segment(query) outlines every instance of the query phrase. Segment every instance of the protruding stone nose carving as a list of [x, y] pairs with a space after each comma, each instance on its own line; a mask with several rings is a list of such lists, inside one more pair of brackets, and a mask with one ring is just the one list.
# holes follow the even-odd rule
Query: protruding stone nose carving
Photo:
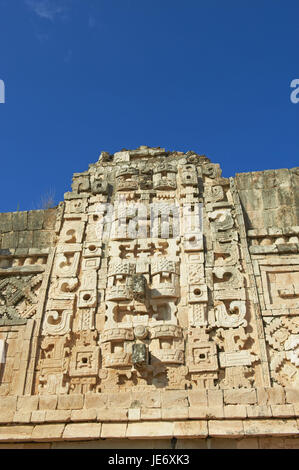
[[132, 362], [135, 366], [139, 366], [147, 364], [147, 352], [146, 345], [142, 343], [134, 343], [132, 347]]
[[141, 302], [145, 300], [146, 296], [146, 286], [147, 282], [145, 277], [141, 274], [137, 274], [132, 276], [132, 290], [133, 298]]

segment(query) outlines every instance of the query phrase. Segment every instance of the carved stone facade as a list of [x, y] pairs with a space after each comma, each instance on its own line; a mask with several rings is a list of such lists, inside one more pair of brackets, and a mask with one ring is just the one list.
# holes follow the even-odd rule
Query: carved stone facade
[[[3, 403], [16, 400], [16, 408], [10, 415], [7, 409], [0, 416], [1, 423], [17, 427], [22, 423], [32, 426], [34, 440], [35, 427], [55, 422], [64, 425], [63, 437], [68, 440], [68, 422], [84, 421], [125, 423], [132, 434], [112, 437], [138, 437], [138, 426], [146, 422], [200, 423], [207, 428], [206, 438], [217, 420], [241, 419], [243, 434], [254, 418], [276, 422], [286, 417], [297, 428], [299, 397], [299, 168], [238, 175], [234, 178], [223, 178], [218, 164], [211, 163], [207, 157], [190, 152], [168, 152], [163, 149], [144, 147], [130, 151], [124, 150], [111, 155], [103, 151], [98, 162], [90, 165], [88, 171], [74, 174], [72, 189], [55, 210], [23, 213], [0, 214], [0, 395]], [[22, 401], [30, 403], [23, 409], [17, 404]], [[189, 437], [199, 437], [199, 432], [191, 431]], [[285, 436], [294, 435], [286, 426]]]

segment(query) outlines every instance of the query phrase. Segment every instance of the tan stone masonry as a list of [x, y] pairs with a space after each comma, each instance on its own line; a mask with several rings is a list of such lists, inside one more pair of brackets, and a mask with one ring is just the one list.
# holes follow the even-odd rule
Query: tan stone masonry
[[173, 438], [183, 449], [186, 441], [209, 447], [229, 441], [233, 447], [272, 447], [280, 436], [285, 447], [294, 447], [298, 435], [299, 385], [299, 168], [239, 174], [232, 178], [222, 178], [220, 167], [205, 156], [143, 146], [135, 150], [123, 150], [112, 155], [106, 152], [84, 172], [74, 174], [72, 188], [56, 209], [0, 214], [0, 443], [55, 445], [75, 442], [95, 445], [105, 439], [106, 445], [137, 445], [136, 441], [168, 444]]

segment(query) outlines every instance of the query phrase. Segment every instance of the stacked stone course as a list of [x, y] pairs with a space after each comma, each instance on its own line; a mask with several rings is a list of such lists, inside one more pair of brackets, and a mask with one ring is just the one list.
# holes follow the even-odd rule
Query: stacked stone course
[[[86, 172], [74, 174], [72, 189], [56, 209], [0, 214], [0, 442], [58, 442], [85, 441], [149, 439], [153, 441], [176, 439], [180, 446], [191, 439], [213, 442], [218, 439], [252, 443], [253, 448], [270, 446], [266, 439], [284, 438], [286, 446], [296, 446], [299, 414], [299, 168], [239, 174], [234, 178], [222, 178], [220, 166], [193, 152], [168, 152], [163, 149], [142, 147], [136, 150], [116, 152], [113, 156], [103, 151], [98, 162], [90, 165]], [[175, 224], [176, 214], [184, 223], [179, 232]], [[153, 220], [153, 207], [160, 207]]]

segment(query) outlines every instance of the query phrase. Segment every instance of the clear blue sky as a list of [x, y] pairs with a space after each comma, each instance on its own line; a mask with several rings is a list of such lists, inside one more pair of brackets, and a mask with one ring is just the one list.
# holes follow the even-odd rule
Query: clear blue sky
[[290, 82], [299, 76], [299, 0], [66, 0], [0, 0], [0, 77], [6, 84], [6, 104], [0, 104], [0, 212], [38, 208], [42, 197], [53, 190], [57, 202], [63, 199], [63, 193], [70, 190], [72, 173], [87, 170], [88, 164], [97, 161], [101, 149], [112, 153], [123, 148], [135, 148], [141, 145], [160, 146], [168, 150], [195, 151], [206, 155], [214, 162], [220, 163], [224, 176], [234, 176], [234, 173], [299, 166], [299, 105], [290, 102]]

